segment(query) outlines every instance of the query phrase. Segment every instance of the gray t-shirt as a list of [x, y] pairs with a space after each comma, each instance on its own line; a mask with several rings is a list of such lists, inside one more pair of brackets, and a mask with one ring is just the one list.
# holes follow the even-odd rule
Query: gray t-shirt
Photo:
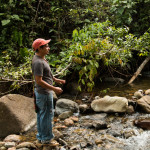
[[[32, 72], [34, 76], [42, 76], [42, 80], [43, 80], [49, 84], [52, 85], [53, 83], [53, 77], [50, 66], [49, 65], [46, 61], [47, 60], [42, 59], [40, 56], [36, 55], [35, 54], [32, 60]], [[35, 87], [37, 92], [42, 94], [46, 94], [50, 93], [51, 90], [46, 89], [42, 87], [35, 82]]]

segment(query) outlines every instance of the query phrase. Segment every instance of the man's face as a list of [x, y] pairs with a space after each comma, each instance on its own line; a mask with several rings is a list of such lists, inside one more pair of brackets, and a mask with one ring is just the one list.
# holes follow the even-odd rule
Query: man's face
[[49, 53], [50, 48], [48, 44], [46, 44], [42, 49], [41, 47], [41, 53], [44, 55], [50, 54]]

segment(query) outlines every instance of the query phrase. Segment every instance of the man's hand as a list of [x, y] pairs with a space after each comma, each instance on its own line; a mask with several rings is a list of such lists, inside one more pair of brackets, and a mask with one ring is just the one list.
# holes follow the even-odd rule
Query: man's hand
[[54, 87], [53, 91], [57, 94], [60, 94], [64, 91], [59, 87]]
[[67, 81], [63, 80], [53, 77], [53, 79], [56, 83], [61, 84], [65, 84], [66, 82]]
[[60, 79], [59, 84], [65, 84], [67, 82], [65, 80], [61, 80]]

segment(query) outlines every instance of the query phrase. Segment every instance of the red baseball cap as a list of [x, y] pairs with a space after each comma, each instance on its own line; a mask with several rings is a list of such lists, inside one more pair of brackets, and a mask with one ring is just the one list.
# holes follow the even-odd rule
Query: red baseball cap
[[47, 40], [40, 38], [39, 38], [35, 40], [32, 45], [34, 51], [38, 49], [40, 46], [48, 44], [51, 40], [52, 39]]

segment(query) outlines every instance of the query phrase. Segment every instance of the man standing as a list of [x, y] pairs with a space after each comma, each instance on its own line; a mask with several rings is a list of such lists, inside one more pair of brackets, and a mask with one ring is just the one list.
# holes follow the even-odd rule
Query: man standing
[[53, 76], [49, 65], [45, 57], [49, 52], [50, 48], [48, 44], [51, 40], [47, 40], [39, 38], [40, 39], [36, 39], [33, 43], [32, 46], [35, 52], [35, 54], [32, 61], [32, 70], [35, 80], [35, 88], [36, 104], [38, 108], [37, 117], [37, 138], [39, 143], [46, 144], [50, 144], [54, 146], [55, 146], [59, 143], [53, 143], [52, 140], [54, 136], [52, 132], [52, 122], [54, 114], [53, 111], [53, 96], [52, 91], [53, 91], [57, 94], [61, 94], [63, 90], [59, 87], [57, 87], [53, 86], [53, 81], [60, 84], [65, 84], [65, 80], [58, 79], [54, 77]]

